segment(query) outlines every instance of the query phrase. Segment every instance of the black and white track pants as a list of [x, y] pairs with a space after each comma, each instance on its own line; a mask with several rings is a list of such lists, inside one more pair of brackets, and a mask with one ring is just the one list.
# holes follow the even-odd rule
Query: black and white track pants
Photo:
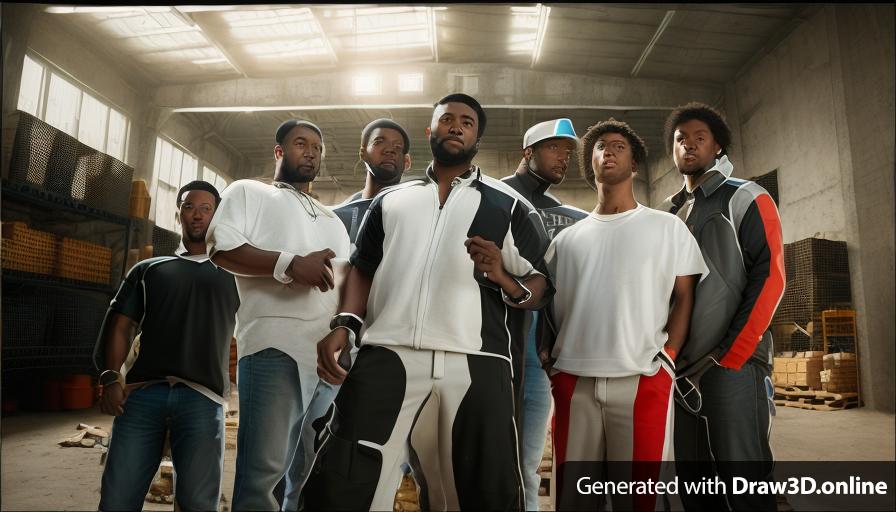
[[523, 510], [525, 502], [519, 463], [510, 363], [499, 357], [397, 347], [371, 346], [362, 347], [334, 402], [329, 421], [319, 437], [317, 455], [310, 475], [303, 489], [306, 510], [391, 510], [402, 475], [401, 463], [415, 457], [415, 478], [421, 488], [421, 509], [426, 510]]

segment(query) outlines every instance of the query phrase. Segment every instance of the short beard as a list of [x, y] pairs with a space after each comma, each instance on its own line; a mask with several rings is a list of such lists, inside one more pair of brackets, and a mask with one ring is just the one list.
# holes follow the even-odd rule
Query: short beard
[[394, 185], [400, 182], [403, 172], [397, 165], [394, 170], [389, 170], [382, 167], [373, 165], [365, 161], [364, 163], [368, 173], [371, 174], [375, 181], [379, 184], [386, 186]]
[[184, 231], [184, 236], [189, 242], [194, 243], [205, 242], [206, 239], [207, 229], [202, 231], [202, 233], [198, 235], [193, 235], [188, 229]]
[[280, 179], [288, 183], [308, 183], [313, 181], [316, 177], [320, 168], [313, 169], [310, 173], [303, 172], [299, 166], [290, 167], [285, 161], [282, 161], [279, 171]]
[[457, 153], [452, 153], [446, 150], [443, 146], [445, 139], [438, 138], [432, 133], [429, 138], [430, 147], [435, 161], [441, 164], [451, 166], [470, 163], [478, 152], [478, 148], [475, 144], [470, 148], [465, 148], [461, 151]]

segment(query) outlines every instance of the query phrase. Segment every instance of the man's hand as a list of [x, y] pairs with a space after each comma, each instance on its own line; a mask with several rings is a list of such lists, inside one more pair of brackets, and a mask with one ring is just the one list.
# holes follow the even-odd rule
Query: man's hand
[[285, 273], [295, 280], [289, 285], [296, 284], [317, 287], [322, 293], [334, 288], [335, 279], [330, 260], [335, 257], [335, 253], [329, 249], [312, 252], [305, 256], [295, 256]]
[[348, 342], [348, 330], [340, 327], [333, 330], [317, 344], [317, 363], [318, 367], [317, 372], [319, 377], [323, 380], [334, 385], [342, 384], [348, 372], [339, 365], [338, 360], [341, 351], [350, 349]]
[[123, 412], [123, 407], [126, 403], [129, 392], [126, 388], [123, 388], [120, 382], [114, 382], [102, 387], [102, 395], [100, 399], [100, 409], [103, 413], [115, 416], [120, 416]]
[[486, 278], [495, 283], [500, 285], [506, 278], [506, 272], [503, 266], [503, 262], [501, 251], [494, 242], [482, 238], [477, 236], [467, 239], [464, 243], [470, 256], [474, 263], [474, 267], [476, 271], [484, 273]]

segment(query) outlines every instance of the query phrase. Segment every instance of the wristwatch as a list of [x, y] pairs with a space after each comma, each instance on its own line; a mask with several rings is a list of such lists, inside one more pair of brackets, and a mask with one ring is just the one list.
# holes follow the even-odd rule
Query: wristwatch
[[523, 290], [523, 294], [519, 297], [510, 297], [503, 289], [501, 290], [503, 299], [507, 302], [511, 304], [518, 305], [522, 304], [529, 300], [532, 296], [532, 292], [524, 285], [518, 280], [514, 278], [514, 280]]
[[359, 317], [351, 313], [338, 313], [332, 317], [329, 327], [332, 330], [338, 328], [344, 328], [349, 331], [349, 343], [355, 346], [359, 346], [357, 344], [360, 340], [360, 332], [363, 325], [363, 320]]

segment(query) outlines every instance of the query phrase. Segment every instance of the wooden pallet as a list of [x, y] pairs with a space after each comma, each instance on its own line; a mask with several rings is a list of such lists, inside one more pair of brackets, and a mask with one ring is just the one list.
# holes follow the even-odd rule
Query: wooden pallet
[[849, 409], [858, 406], [858, 394], [854, 392], [836, 393], [813, 389], [803, 386], [775, 387], [774, 403], [778, 406], [786, 406], [804, 409], [825, 411]]

